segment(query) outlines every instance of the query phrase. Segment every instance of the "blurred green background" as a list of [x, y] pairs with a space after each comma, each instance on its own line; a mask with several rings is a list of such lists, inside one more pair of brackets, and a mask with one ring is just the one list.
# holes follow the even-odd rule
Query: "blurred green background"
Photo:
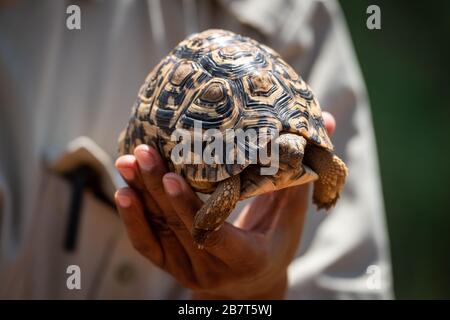
[[[345, 14], [369, 93], [378, 148], [390, 241], [393, 267], [395, 294], [397, 299], [450, 298], [450, 99], [450, 1], [340, 1]], [[381, 9], [381, 30], [367, 30], [366, 25], [366, 7], [376, 3]]]

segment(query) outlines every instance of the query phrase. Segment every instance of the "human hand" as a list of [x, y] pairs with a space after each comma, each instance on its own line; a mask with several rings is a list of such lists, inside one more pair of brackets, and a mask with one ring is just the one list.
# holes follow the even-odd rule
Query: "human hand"
[[[243, 209], [234, 223], [226, 223], [208, 237], [203, 250], [198, 249], [193, 240], [190, 232], [195, 214], [202, 206], [202, 202], [182, 177], [168, 171], [157, 151], [145, 145], [136, 147], [133, 155], [121, 156], [116, 162], [117, 168], [130, 187], [123, 188], [117, 191], [115, 197], [118, 209], [126, 227], [130, 239], [135, 249], [159, 267], [168, 272], [184, 286], [193, 290], [195, 298], [250, 299], [282, 299], [287, 285], [287, 268], [294, 256], [301, 236], [308, 203], [309, 184], [284, 189], [259, 196]], [[328, 133], [333, 133], [335, 126], [334, 118], [324, 111], [323, 116]]]

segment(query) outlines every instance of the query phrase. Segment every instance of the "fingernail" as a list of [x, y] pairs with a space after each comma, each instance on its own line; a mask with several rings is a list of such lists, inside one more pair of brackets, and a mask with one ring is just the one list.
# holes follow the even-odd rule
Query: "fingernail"
[[126, 208], [130, 207], [131, 203], [131, 200], [129, 196], [119, 193], [117, 193], [116, 196], [116, 198], [118, 202], [120, 207], [125, 208]]
[[175, 178], [168, 176], [164, 176], [163, 179], [163, 184], [166, 191], [170, 196], [176, 196], [180, 193], [181, 189], [181, 187], [179, 183]]
[[135, 155], [138, 161], [140, 168], [141, 168], [146, 171], [150, 171], [152, 170], [154, 166], [155, 160], [153, 155], [148, 147], [143, 147], [136, 150], [136, 151]]
[[125, 168], [121, 167], [123, 168], [118, 168], [119, 171], [122, 176], [127, 180], [133, 180], [134, 178], [134, 170], [130, 168]]

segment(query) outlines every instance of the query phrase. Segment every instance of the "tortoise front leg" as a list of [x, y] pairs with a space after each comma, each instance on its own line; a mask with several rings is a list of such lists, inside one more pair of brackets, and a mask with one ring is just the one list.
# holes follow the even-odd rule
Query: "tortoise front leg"
[[210, 233], [218, 229], [225, 221], [234, 208], [240, 197], [240, 175], [237, 175], [220, 182], [216, 189], [202, 207], [195, 215], [192, 233], [194, 240], [201, 249], [205, 241]]

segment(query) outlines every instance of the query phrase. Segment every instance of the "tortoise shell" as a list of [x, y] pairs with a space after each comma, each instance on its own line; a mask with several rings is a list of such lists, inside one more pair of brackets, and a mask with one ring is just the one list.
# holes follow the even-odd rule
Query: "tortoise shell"
[[[252, 39], [223, 30], [210, 30], [190, 36], [177, 45], [148, 75], [138, 94], [128, 126], [121, 138], [120, 153], [124, 154], [131, 153], [138, 144], [147, 144], [157, 149], [167, 159], [170, 169], [186, 177], [197, 191], [211, 192], [211, 184], [238, 174], [249, 165], [249, 160], [242, 164], [187, 164], [175, 165], [169, 157], [176, 142], [170, 139], [172, 132], [181, 128], [194, 131], [195, 121], [201, 121], [203, 130], [210, 129], [217, 129], [223, 132], [228, 129], [253, 129], [260, 135], [271, 135], [274, 131], [295, 133], [305, 137], [307, 141], [331, 152], [333, 147], [325, 129], [320, 107], [310, 88], [296, 72], [273, 50]], [[237, 148], [265, 148], [267, 143], [258, 139], [258, 141], [247, 141]]]

